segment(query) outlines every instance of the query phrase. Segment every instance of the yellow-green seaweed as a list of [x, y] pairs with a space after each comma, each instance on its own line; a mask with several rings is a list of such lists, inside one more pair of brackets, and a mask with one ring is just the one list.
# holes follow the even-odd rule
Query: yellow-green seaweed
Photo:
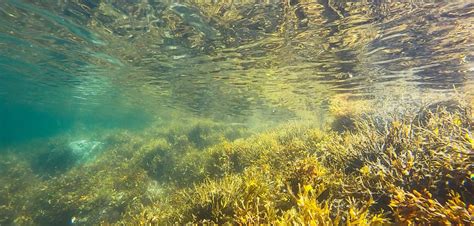
[[[470, 108], [460, 103], [455, 106], [439, 103], [415, 111], [383, 116], [373, 112], [343, 115], [355, 122], [351, 129], [332, 130], [330, 125], [325, 129], [306, 123], [294, 122], [253, 136], [241, 125], [229, 125], [197, 120], [185, 126], [153, 127], [141, 133], [114, 131], [101, 137], [105, 145], [104, 149], [94, 160], [66, 168], [45, 177], [43, 172], [34, 170], [34, 160], [23, 157], [21, 152], [12, 151], [0, 160], [1, 177], [0, 224], [55, 225], [76, 223], [81, 224], [215, 223], [252, 224], [377, 225], [384, 224], [473, 224], [474, 200], [472, 129], [473, 125]], [[64, 139], [59, 138], [44, 146], [37, 146], [37, 153], [43, 153]]]

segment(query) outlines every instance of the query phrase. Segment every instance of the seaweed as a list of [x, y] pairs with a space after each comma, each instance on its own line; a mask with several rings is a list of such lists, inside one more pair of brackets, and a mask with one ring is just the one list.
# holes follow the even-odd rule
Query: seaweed
[[[241, 125], [233, 127], [204, 120], [196, 120], [190, 125], [173, 125], [154, 127], [139, 133], [114, 131], [97, 138], [103, 141], [105, 147], [93, 160], [62, 170], [53, 170], [46, 178], [34, 164], [35, 159], [26, 157], [25, 152], [13, 151], [0, 160], [1, 180], [4, 186], [0, 188], [0, 224], [50, 225], [73, 224], [170, 224], [174, 223], [259, 224], [305, 224], [328, 225], [361, 224], [473, 224], [473, 155], [474, 145], [472, 132], [473, 126], [470, 108], [460, 102], [454, 107], [441, 103], [428, 105], [420, 110], [398, 114], [380, 114], [376, 112], [360, 112], [352, 115], [350, 109], [333, 117], [350, 117], [353, 124], [350, 129], [322, 128], [307, 122], [294, 122], [248, 137], [249, 132]], [[40, 147], [33, 156], [43, 156], [48, 150]], [[51, 143], [60, 148], [62, 138], [58, 138]], [[48, 154], [62, 156], [54, 151]]]
[[57, 147], [57, 148], [46, 150], [42, 153], [38, 153], [32, 162], [32, 169], [39, 174], [43, 176], [48, 177], [54, 176], [58, 174], [63, 173], [73, 167], [78, 160], [78, 158], [66, 147]]

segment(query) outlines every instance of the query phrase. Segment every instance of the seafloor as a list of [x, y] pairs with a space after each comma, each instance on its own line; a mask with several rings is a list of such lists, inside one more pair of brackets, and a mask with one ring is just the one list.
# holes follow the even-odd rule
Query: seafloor
[[395, 113], [379, 113], [375, 111], [353, 111], [354, 106], [331, 106], [332, 120], [323, 127], [306, 122], [294, 122], [259, 133], [252, 133], [243, 125], [218, 123], [202, 119], [183, 119], [181, 123], [165, 126], [153, 125], [143, 132], [111, 131], [105, 134], [93, 134], [92, 138], [70, 142], [69, 137], [59, 136], [46, 142], [37, 142], [12, 148], [0, 158], [0, 225], [56, 225], [75, 224], [86, 225], [115, 223], [119, 224], [176, 223], [229, 223], [236, 224], [289, 223], [319, 225], [407, 224], [473, 224], [474, 208], [473, 154], [474, 144], [472, 104], [454, 100], [428, 104], [415, 109]]

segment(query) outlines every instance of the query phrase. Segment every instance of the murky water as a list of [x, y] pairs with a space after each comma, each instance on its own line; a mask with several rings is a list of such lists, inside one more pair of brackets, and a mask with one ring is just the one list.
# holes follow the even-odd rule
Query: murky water
[[[407, 104], [449, 99], [456, 95], [471, 97], [474, 86], [474, 4], [468, 0], [445, 1], [332, 1], [328, 0], [250, 1], [157, 1], [153, 0], [117, 1], [76, 0], [68, 1], [4, 0], [0, 2], [0, 147], [6, 150], [36, 142], [43, 145], [55, 138], [69, 142], [83, 142], [86, 148], [106, 141], [95, 139], [116, 130], [140, 133], [153, 127], [164, 128], [180, 125], [196, 118], [222, 124], [229, 128], [246, 128], [249, 132], [226, 134], [226, 138], [246, 137], [257, 132], [294, 120], [309, 120], [321, 125], [329, 120], [331, 104], [336, 100], [355, 101], [370, 101], [372, 106], [386, 106], [386, 111], [395, 110], [400, 103]], [[213, 133], [199, 127], [197, 131], [193, 129], [187, 134], [191, 141], [195, 136], [197, 148], [204, 148], [211, 144], [201, 140], [203, 131], [211, 138]], [[94, 150], [107, 149], [105, 144], [94, 146]]]

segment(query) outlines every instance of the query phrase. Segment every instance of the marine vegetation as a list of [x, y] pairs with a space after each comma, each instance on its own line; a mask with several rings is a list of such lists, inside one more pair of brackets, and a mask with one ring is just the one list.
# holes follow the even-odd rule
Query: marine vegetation
[[[458, 101], [445, 101], [424, 106], [415, 111], [407, 111], [396, 114], [380, 114], [372, 111], [350, 114], [345, 111], [334, 112], [333, 123], [322, 128], [307, 122], [294, 122], [253, 135], [245, 126], [225, 124], [201, 120], [158, 128], [154, 126], [143, 132], [112, 131], [94, 139], [102, 141], [102, 150], [90, 161], [76, 163], [66, 167], [58, 160], [58, 168], [37, 170], [46, 150], [51, 150], [48, 164], [54, 164], [54, 159], [68, 156], [65, 149], [60, 149], [62, 137], [51, 141], [48, 147], [36, 146], [38, 158], [26, 158], [19, 150], [10, 150], [0, 161], [0, 224], [40, 225], [89, 224], [121, 223], [125, 224], [206, 223], [259, 224], [268, 223], [326, 225], [433, 224], [447, 224], [468, 225], [474, 223], [474, 141], [472, 113], [469, 106]], [[342, 121], [351, 123], [349, 127], [340, 127]], [[343, 108], [332, 107], [333, 112]]]

